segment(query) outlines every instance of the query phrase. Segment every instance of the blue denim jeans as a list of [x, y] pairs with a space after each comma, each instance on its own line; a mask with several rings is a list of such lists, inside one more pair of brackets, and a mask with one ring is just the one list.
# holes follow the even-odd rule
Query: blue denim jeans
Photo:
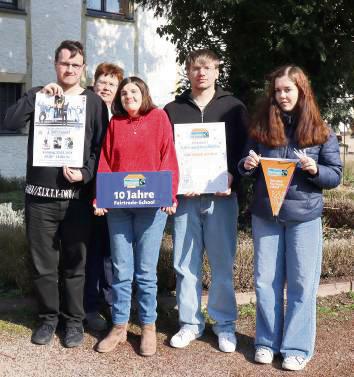
[[156, 297], [157, 293], [157, 274], [156, 272], [159, 254], [160, 246], [167, 218], [167, 214], [156, 208], [139, 208], [135, 209], [110, 209], [107, 216], [110, 237], [111, 253], [113, 265], [113, 278], [112, 289], [113, 293], [112, 312], [112, 320], [114, 324], [122, 324], [128, 322], [130, 314], [132, 290], [132, 283], [134, 278], [137, 288], [137, 295], [139, 318], [141, 324], [150, 324], [155, 322], [157, 315], [156, 311], [157, 303]]
[[[307, 359], [312, 357], [314, 349], [316, 326], [316, 296], [320, 277], [322, 254], [322, 230], [321, 217], [307, 222], [278, 222], [268, 220], [252, 215], [252, 226], [255, 256], [254, 264], [255, 286], [257, 299], [256, 330], [255, 346], [264, 346], [272, 349], [274, 353], [281, 353], [283, 357], [292, 356], [301, 356]], [[287, 305], [284, 309], [284, 293], [285, 283], [287, 283]]]
[[188, 328], [197, 334], [201, 334], [205, 326], [204, 316], [201, 311], [202, 279], [202, 266], [204, 250], [206, 250], [211, 271], [211, 281], [208, 298], [208, 314], [216, 322], [213, 327], [213, 331], [217, 334], [223, 331], [235, 331], [235, 321], [237, 317], [236, 303], [233, 282], [233, 267], [236, 250], [236, 244], [238, 205], [236, 193], [232, 193], [229, 197], [220, 197], [213, 195], [203, 195], [191, 198], [180, 197], [174, 221], [173, 237], [174, 249], [174, 266], [177, 282], [176, 290], [179, 313], [179, 320], [181, 327]]

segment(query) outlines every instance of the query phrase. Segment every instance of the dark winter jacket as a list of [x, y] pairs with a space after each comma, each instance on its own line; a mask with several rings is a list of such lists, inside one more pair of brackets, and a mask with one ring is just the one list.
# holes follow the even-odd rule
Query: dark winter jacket
[[[291, 221], [298, 221], [303, 222], [312, 220], [321, 216], [323, 208], [323, 201], [322, 190], [333, 188], [339, 185], [341, 179], [342, 165], [340, 157], [338, 141], [335, 134], [331, 131], [329, 138], [324, 144], [306, 148], [306, 154], [317, 162], [318, 173], [314, 176], [302, 170], [298, 162], [288, 191], [286, 195], [278, 216], [278, 220]], [[255, 169], [248, 171], [244, 169], [244, 163], [246, 156], [239, 162], [238, 169], [242, 175], [254, 175], [256, 180], [253, 189], [253, 199], [250, 210], [253, 214], [266, 219], [274, 219], [271, 208], [263, 173], [260, 165]], [[280, 158], [299, 159], [294, 152], [294, 148], [300, 149], [294, 137], [294, 132], [296, 125], [292, 124], [287, 126], [286, 132], [289, 141], [287, 145], [276, 148], [271, 148], [257, 142], [250, 140], [245, 150], [246, 155], [251, 149], [263, 157]]]
[[213, 98], [208, 104], [202, 112], [194, 102], [192, 98], [190, 89], [185, 91], [182, 95], [176, 96], [175, 100], [164, 107], [172, 124], [211, 122], [225, 122], [227, 156], [228, 170], [234, 177], [232, 188], [233, 191], [239, 189], [240, 177], [237, 168], [238, 161], [240, 160], [247, 138], [247, 128], [248, 116], [246, 108], [244, 104], [230, 93], [217, 86], [215, 94]]
[[24, 128], [29, 121], [29, 132], [27, 158], [26, 193], [33, 195], [58, 199], [85, 198], [91, 197], [93, 179], [97, 168], [101, 138], [108, 124], [108, 116], [107, 107], [100, 97], [90, 90], [84, 90], [82, 94], [87, 96], [86, 109], [85, 139], [83, 157], [83, 167], [80, 169], [83, 176], [83, 182], [72, 183], [68, 182], [65, 178], [61, 167], [33, 167], [33, 152], [34, 118], [35, 102], [36, 94], [42, 87], [35, 87], [30, 90], [12, 106], [8, 110], [4, 122], [4, 128], [14, 130]]

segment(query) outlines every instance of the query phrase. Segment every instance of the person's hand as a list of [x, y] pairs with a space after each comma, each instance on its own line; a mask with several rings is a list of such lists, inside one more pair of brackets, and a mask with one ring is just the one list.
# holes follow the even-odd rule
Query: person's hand
[[94, 210], [94, 215], [99, 216], [103, 216], [109, 211], [105, 208], [97, 208], [96, 204], [94, 202], [93, 206]]
[[176, 213], [177, 204], [175, 203], [173, 203], [172, 206], [168, 207], [162, 207], [161, 210], [169, 215], [172, 215]]
[[257, 155], [253, 150], [250, 150], [249, 153], [244, 162], [244, 168], [247, 170], [251, 170], [259, 166], [260, 160], [261, 155]]
[[200, 193], [198, 192], [187, 192], [183, 194], [185, 197], [193, 197], [200, 196]]
[[312, 175], [316, 175], [318, 171], [318, 168], [316, 162], [312, 158], [305, 155], [300, 158], [300, 162], [302, 170], [307, 172]]
[[57, 84], [55, 83], [50, 83], [46, 85], [41, 89], [42, 94], [43, 93], [45, 93], [51, 96], [62, 96], [64, 93], [63, 88]]
[[74, 168], [70, 168], [66, 166], [63, 166], [63, 174], [66, 179], [71, 183], [80, 182], [83, 180], [82, 171], [81, 173], [80, 169]]
[[232, 174], [228, 172], [228, 189], [226, 191], [222, 192], [216, 192], [215, 195], [218, 196], [229, 196], [231, 193], [231, 187], [233, 180], [233, 176]]

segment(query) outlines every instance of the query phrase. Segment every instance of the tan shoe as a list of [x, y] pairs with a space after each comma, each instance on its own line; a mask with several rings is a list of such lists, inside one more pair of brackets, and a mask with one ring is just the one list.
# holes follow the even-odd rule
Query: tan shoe
[[148, 324], [142, 325], [141, 343], [140, 346], [140, 355], [145, 356], [151, 356], [155, 354], [156, 352], [156, 328], [154, 323], [150, 324]]
[[113, 325], [113, 326], [108, 334], [97, 346], [96, 350], [99, 352], [104, 353], [109, 352], [114, 350], [119, 343], [124, 343], [127, 339], [127, 330], [128, 324], [116, 324], [118, 325]]

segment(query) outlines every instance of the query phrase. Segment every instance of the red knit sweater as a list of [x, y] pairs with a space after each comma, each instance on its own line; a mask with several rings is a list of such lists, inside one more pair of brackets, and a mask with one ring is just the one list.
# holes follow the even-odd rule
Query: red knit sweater
[[172, 128], [166, 113], [160, 109], [153, 109], [147, 114], [143, 115], [138, 118], [131, 118], [128, 116], [114, 116], [110, 122], [102, 146], [98, 168], [98, 172], [153, 171], [160, 171], [167, 170], [172, 172], [172, 183], [173, 203], [177, 202], [176, 197], [178, 186], [178, 166], [173, 139]]

